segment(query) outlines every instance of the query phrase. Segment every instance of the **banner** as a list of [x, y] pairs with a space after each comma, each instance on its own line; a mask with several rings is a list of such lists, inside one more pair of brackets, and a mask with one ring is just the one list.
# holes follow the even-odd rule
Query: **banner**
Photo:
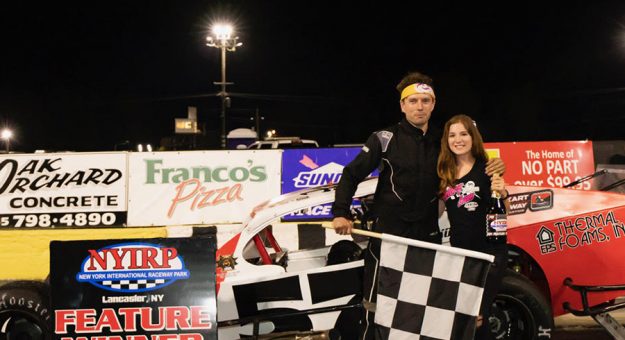
[[80, 241], [52, 241], [50, 248], [50, 269], [51, 299], [54, 316], [54, 339], [64, 340], [115, 339], [142, 340], [194, 340], [217, 339], [215, 272], [215, 233], [201, 237], [187, 238]]
[[129, 156], [129, 207], [128, 224], [132, 226], [242, 223], [255, 206], [280, 194], [280, 174], [281, 150], [234, 150], [232, 151], [197, 151], [175, 152], [133, 153]]
[[[344, 166], [353, 160], [361, 150], [361, 148], [353, 147], [351, 148], [329, 148], [307, 149], [288, 149], [284, 151], [282, 158], [282, 194], [306, 188], [310, 188], [339, 182]], [[299, 211], [285, 216], [283, 220], [288, 221], [318, 219], [329, 219], [332, 217], [331, 212], [331, 204], [327, 204], [311, 207], [303, 211]], [[378, 177], [378, 171], [376, 170], [371, 174]], [[355, 208], [360, 206], [356, 201]]]
[[[501, 143], [484, 143], [490, 157], [500, 157], [506, 164], [505, 180], [507, 184], [523, 186], [533, 186], [562, 187], [580, 178], [595, 172], [592, 143], [588, 141], [550, 141], [546, 142], [523, 142]], [[590, 190], [591, 186], [590, 180], [574, 186], [575, 189]]]
[[121, 153], [39, 154], [13, 154], [0, 156], [0, 228], [95, 226], [123, 225], [126, 221], [127, 200], [126, 193], [126, 153]]

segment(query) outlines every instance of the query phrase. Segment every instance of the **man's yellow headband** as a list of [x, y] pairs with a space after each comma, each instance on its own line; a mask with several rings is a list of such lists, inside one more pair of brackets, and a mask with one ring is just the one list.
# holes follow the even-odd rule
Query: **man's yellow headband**
[[408, 85], [407, 87], [403, 89], [400, 100], [402, 100], [409, 96], [413, 94], [428, 94], [434, 99], [435, 99], [435, 95], [433, 89], [429, 85], [422, 83], [416, 83], [414, 84]]

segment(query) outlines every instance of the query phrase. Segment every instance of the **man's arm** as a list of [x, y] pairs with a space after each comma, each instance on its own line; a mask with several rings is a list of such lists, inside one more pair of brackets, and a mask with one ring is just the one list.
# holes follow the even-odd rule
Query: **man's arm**
[[350, 233], [353, 226], [350, 209], [354, 194], [359, 183], [367, 177], [380, 163], [382, 154], [380, 141], [375, 133], [370, 136], [362, 150], [353, 161], [348, 164], [343, 170], [342, 175], [335, 192], [335, 201], [332, 207], [332, 212], [334, 216], [333, 223], [336, 233], [344, 235]]
[[497, 174], [501, 176], [505, 173], [506, 167], [504, 162], [499, 158], [492, 158], [487, 161], [486, 168], [486, 173], [488, 176], [492, 176], [493, 174]]

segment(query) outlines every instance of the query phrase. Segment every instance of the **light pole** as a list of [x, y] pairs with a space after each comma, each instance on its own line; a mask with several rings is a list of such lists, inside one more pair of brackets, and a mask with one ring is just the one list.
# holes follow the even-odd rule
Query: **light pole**
[[220, 23], [221, 24], [215, 24], [212, 28], [212, 35], [207, 36], [207, 46], [219, 48], [221, 51], [221, 82], [214, 82], [215, 85], [221, 85], [221, 91], [218, 93], [221, 98], [221, 113], [220, 117], [221, 121], [221, 148], [226, 149], [226, 107], [229, 100], [227, 96], [226, 87], [228, 84], [226, 81], [226, 51], [235, 51], [237, 47], [242, 46], [242, 42], [238, 42], [239, 36], [233, 36], [233, 25]]
[[9, 153], [10, 149], [10, 139], [11, 139], [13, 134], [11, 130], [9, 129], [5, 129], [1, 131], [0, 138], [5, 140], [5, 149], [7, 154]]

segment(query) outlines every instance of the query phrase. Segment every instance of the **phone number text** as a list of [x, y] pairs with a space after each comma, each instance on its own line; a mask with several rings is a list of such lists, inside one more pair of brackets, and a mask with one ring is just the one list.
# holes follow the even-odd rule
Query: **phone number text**
[[109, 226], [123, 223], [123, 220], [117, 216], [121, 213], [109, 212], [89, 212], [87, 213], [53, 213], [31, 214], [0, 215], [0, 227], [45, 227], [68, 226]]

